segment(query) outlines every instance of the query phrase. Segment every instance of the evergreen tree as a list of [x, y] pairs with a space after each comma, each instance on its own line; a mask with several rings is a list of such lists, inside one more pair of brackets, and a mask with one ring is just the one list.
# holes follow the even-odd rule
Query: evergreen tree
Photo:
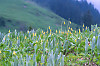
[[[100, 24], [100, 15], [97, 9], [95, 9], [93, 5], [90, 3], [90, 4], [86, 1], [88, 0], [80, 0], [82, 1], [74, 0], [32, 0], [35, 2], [42, 6], [43, 6], [49, 9], [58, 15], [66, 19], [70, 18], [71, 21], [75, 23], [80, 25], [84, 23], [83, 22], [88, 26], [91, 26], [89, 25], [93, 23], [94, 25], [94, 23], [96, 24]], [[84, 21], [86, 20], [88, 22], [90, 23], [85, 23]], [[90, 13], [86, 11], [88, 11], [89, 9]], [[91, 17], [86, 17], [86, 16], [90, 16]], [[83, 20], [84, 17], [85, 20]], [[85, 19], [89, 18], [88, 19], [88, 20]], [[91, 21], [88, 21], [89, 20]]]
[[86, 26], [91, 27], [91, 24], [93, 24], [93, 18], [90, 11], [88, 10], [84, 15], [82, 19], [83, 22]]

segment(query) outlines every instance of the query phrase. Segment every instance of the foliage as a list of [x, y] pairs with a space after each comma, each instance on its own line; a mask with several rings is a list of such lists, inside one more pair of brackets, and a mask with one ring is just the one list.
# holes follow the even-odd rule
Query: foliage
[[[6, 34], [4, 34], [0, 33], [0, 38], [3, 40], [0, 43], [0, 66], [4, 66], [2, 65], [9, 66], [28, 66], [56, 66], [73, 65], [100, 65], [100, 42], [100, 37], [99, 32], [100, 34], [100, 29], [98, 27], [92, 26], [93, 28], [97, 29], [97, 33], [94, 29], [90, 31], [89, 28], [82, 27], [86, 30], [81, 31], [70, 29], [68, 29], [68, 31], [55, 30], [55, 32], [52, 32], [50, 26], [47, 32], [43, 32], [45, 31], [39, 29], [35, 31], [34, 30], [28, 31], [26, 32], [28, 33], [18, 32], [16, 30], [13, 32], [10, 31]], [[96, 33], [98, 34], [96, 37]], [[63, 24], [66, 25], [66, 23]]]

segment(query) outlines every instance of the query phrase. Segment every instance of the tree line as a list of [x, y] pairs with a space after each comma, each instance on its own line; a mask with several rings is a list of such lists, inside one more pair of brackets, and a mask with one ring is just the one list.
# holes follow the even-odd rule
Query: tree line
[[85, 0], [77, 1], [79, 0], [31, 0], [33, 1], [40, 5], [41, 6], [45, 7], [49, 9], [58, 15], [66, 19], [69, 19], [69, 17], [71, 21], [77, 24], [82, 25], [84, 23], [86, 25], [90, 27], [91, 24], [100, 24], [100, 15], [97, 9], [95, 9], [93, 5], [90, 3], [89, 3]]

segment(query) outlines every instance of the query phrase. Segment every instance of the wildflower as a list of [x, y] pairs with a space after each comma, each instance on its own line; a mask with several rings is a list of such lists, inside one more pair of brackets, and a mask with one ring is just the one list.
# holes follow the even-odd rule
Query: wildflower
[[25, 35], [25, 40], [27, 38]]
[[18, 40], [18, 37], [17, 38]]
[[34, 38], [34, 34], [33, 32], [33, 36]]
[[88, 57], [87, 60], [89, 59]]
[[77, 62], [79, 59], [78, 57]]
[[37, 44], [33, 45], [36, 46], [36, 45]]
[[63, 47], [63, 42], [62, 45]]
[[28, 33], [29, 35], [29, 30]]
[[71, 32], [70, 30], [70, 34], [73, 34]]
[[13, 54], [16, 55], [15, 51], [13, 51]]
[[58, 46], [58, 43], [57, 44]]
[[72, 32], [72, 27], [71, 30]]
[[71, 25], [71, 20], [70, 23]]
[[65, 22], [64, 20], [64, 24], [65, 26]]
[[84, 23], [83, 26], [84, 28]]
[[45, 32], [48, 33], [48, 32], [49, 31]]
[[48, 51], [45, 52], [48, 53]]
[[57, 29], [56, 32], [57, 34]]
[[50, 25], [49, 28], [50, 30]]
[[69, 30], [68, 31], [69, 33]]
[[43, 34], [43, 29], [42, 32]]
[[37, 40], [36, 43], [38, 42]]
[[89, 45], [90, 47], [90, 44]]
[[87, 27], [86, 25], [86, 29], [87, 31]]
[[9, 35], [8, 36], [9, 38]]
[[2, 39], [5, 40], [5, 37]]
[[75, 32], [76, 34], [76, 29]]
[[36, 37], [36, 32], [35, 35]]
[[45, 35], [45, 31], [43, 34]]
[[42, 35], [43, 34], [40, 34], [40, 38]]
[[90, 42], [88, 42], [89, 47], [90, 46]]
[[10, 34], [10, 29], [9, 32]]
[[78, 39], [75, 39], [75, 43], [77, 40]]
[[95, 32], [95, 29], [94, 30]]
[[67, 35], [68, 37], [68, 32]]
[[51, 30], [50, 28], [50, 32], [51, 34]]
[[47, 41], [48, 43], [48, 40]]
[[82, 35], [81, 38], [82, 40]]
[[85, 62], [85, 66], [87, 65]]
[[79, 30], [79, 35], [80, 33], [80, 28]]
[[60, 32], [63, 34], [64, 34], [64, 32]]
[[70, 30], [70, 27], [69, 28]]
[[80, 59], [83, 60], [83, 58]]
[[60, 29], [59, 32], [60, 34]]
[[0, 52], [1, 54], [1, 49]]
[[51, 33], [50, 34], [51, 36]]
[[84, 27], [83, 30], [84, 32]]
[[48, 33], [48, 29], [47, 32], [45, 33]]

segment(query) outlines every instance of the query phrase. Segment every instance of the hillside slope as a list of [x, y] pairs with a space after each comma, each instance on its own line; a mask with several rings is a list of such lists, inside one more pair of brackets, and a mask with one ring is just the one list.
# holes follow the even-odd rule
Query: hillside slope
[[4, 26], [0, 26], [0, 31], [3, 32], [7, 32], [9, 29], [14, 30], [14, 29], [26, 31], [29, 26], [32, 26], [32, 28], [36, 29], [40, 28], [46, 30], [48, 26], [52, 26], [52, 28], [58, 28], [60, 25], [63, 20], [64, 22], [64, 19], [58, 16], [50, 11], [43, 8], [39, 6], [33, 2], [21, 0], [0, 0], [0, 17], [3, 17], [4, 20], [1, 21], [5, 22], [5, 25]]

